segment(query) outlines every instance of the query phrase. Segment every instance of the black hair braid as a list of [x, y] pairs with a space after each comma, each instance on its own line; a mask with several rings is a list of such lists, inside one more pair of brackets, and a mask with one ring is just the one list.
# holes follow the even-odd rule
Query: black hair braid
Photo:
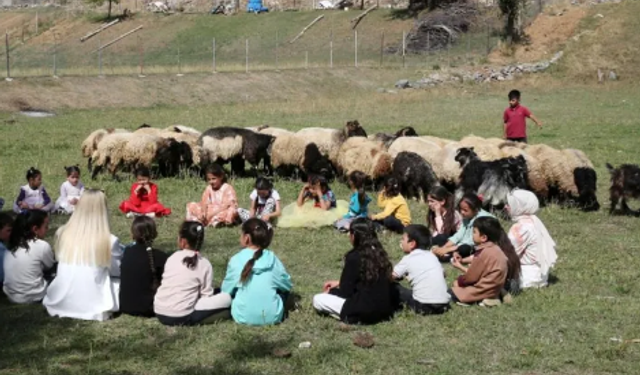
[[202, 246], [204, 239], [204, 228], [202, 224], [197, 222], [185, 222], [181, 230], [181, 234], [189, 243], [189, 245], [194, 247], [192, 250], [196, 253], [191, 257], [185, 257], [182, 262], [190, 269], [194, 269], [198, 265], [199, 252]]

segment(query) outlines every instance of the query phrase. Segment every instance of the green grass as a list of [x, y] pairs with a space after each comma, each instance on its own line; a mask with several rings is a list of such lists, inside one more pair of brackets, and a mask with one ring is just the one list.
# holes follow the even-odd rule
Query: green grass
[[[356, 329], [373, 333], [377, 344], [370, 350], [359, 349], [351, 343], [353, 333], [338, 331], [338, 322], [315, 315], [311, 306], [312, 295], [320, 291], [323, 280], [339, 277], [342, 256], [349, 248], [348, 238], [331, 230], [278, 229], [272, 246], [287, 267], [301, 300], [301, 308], [277, 327], [249, 328], [226, 322], [212, 326], [189, 328], [166, 328], [155, 321], [122, 316], [104, 323], [75, 321], [49, 318], [41, 306], [16, 306], [0, 300], [0, 374], [386, 374], [552, 374], [635, 374], [640, 356], [640, 345], [615, 342], [610, 338], [640, 338], [637, 312], [640, 308], [639, 273], [640, 268], [638, 218], [608, 217], [607, 191], [608, 177], [603, 163], [639, 162], [637, 146], [640, 124], [637, 113], [640, 100], [636, 87], [617, 85], [609, 87], [562, 87], [548, 79], [551, 84], [523, 87], [524, 102], [545, 124], [544, 130], [530, 130], [530, 142], [582, 149], [592, 160], [598, 173], [599, 198], [604, 208], [591, 214], [549, 205], [540, 215], [558, 244], [559, 261], [554, 272], [557, 282], [545, 290], [524, 292], [512, 305], [492, 309], [455, 307], [443, 317], [419, 317], [405, 311], [388, 323]], [[247, 126], [265, 123], [293, 129], [310, 126], [340, 127], [347, 120], [357, 118], [369, 132], [390, 131], [409, 124], [422, 133], [455, 138], [472, 133], [484, 136], [500, 136], [500, 116], [506, 104], [505, 94], [511, 87], [499, 85], [384, 94], [354, 90], [325, 97], [190, 107], [157, 107], [145, 109], [67, 110], [50, 119], [30, 119], [0, 112], [0, 195], [11, 202], [31, 165], [43, 170], [45, 184], [54, 197], [64, 178], [63, 165], [85, 162], [80, 158], [79, 144], [90, 131], [103, 126], [133, 128], [144, 122], [160, 126], [181, 123], [201, 129], [219, 125]], [[174, 251], [178, 226], [184, 216], [185, 204], [199, 198], [205, 183], [195, 179], [158, 179], [161, 201], [175, 210], [172, 216], [157, 220], [160, 234], [158, 248]], [[239, 249], [237, 228], [207, 231], [203, 254], [214, 264], [216, 284], [222, 281], [227, 260]], [[131, 179], [118, 184], [105, 177], [93, 182], [84, 174], [85, 185], [104, 187], [108, 196], [113, 234], [128, 242], [130, 221], [116, 211], [117, 204], [127, 197]], [[292, 202], [301, 184], [277, 180], [276, 185], [285, 203]], [[390, 234], [381, 238], [394, 263], [400, 260], [399, 237]], [[243, 206], [248, 206], [252, 180], [232, 180]], [[414, 222], [424, 223], [426, 206], [411, 201]], [[270, 354], [273, 348], [286, 348], [294, 352], [290, 359], [277, 359]], [[340, 199], [348, 197], [347, 187], [334, 182], [333, 187]], [[301, 341], [311, 341], [311, 349], [296, 349]], [[66, 220], [55, 217], [51, 233]], [[446, 265], [448, 280], [454, 279], [456, 272]], [[433, 360], [433, 364], [419, 364], [419, 360]]]

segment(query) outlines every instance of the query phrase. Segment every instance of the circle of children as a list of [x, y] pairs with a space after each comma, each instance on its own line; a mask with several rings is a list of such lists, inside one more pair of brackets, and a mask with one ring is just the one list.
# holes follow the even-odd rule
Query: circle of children
[[[158, 201], [158, 186], [152, 182], [148, 168], [139, 168], [128, 200], [118, 207], [123, 213], [134, 217], [130, 232], [134, 242], [126, 247], [111, 233], [105, 194], [100, 190], [83, 188], [78, 167], [67, 167], [67, 181], [62, 184], [59, 199], [54, 204], [43, 186], [41, 173], [32, 167], [26, 174], [28, 185], [22, 186], [14, 205], [15, 216], [6, 212], [0, 213], [0, 253], [3, 257], [3, 291], [12, 303], [42, 303], [51, 316], [103, 321], [117, 313], [156, 318], [164, 325], [200, 325], [231, 318], [238, 323], [250, 325], [268, 325], [281, 323], [291, 300], [292, 281], [284, 265], [269, 247], [276, 227], [332, 226], [348, 235], [352, 248], [344, 257], [344, 264], [339, 280], [328, 280], [311, 300], [315, 310], [350, 324], [371, 324], [390, 319], [401, 305], [422, 315], [446, 313], [452, 304], [494, 306], [507, 301], [523, 288], [546, 287], [550, 271], [556, 262], [555, 243], [538, 217], [539, 203], [535, 193], [514, 188], [508, 195], [505, 210], [514, 222], [507, 234], [496, 217], [482, 209], [482, 201], [476, 194], [466, 193], [456, 206], [454, 196], [444, 187], [434, 186], [427, 196], [429, 211], [425, 225], [413, 224], [408, 205], [395, 178], [388, 178], [377, 198], [380, 213], [370, 214], [369, 205], [372, 200], [364, 190], [366, 176], [361, 172], [352, 172], [347, 179], [352, 192], [348, 202], [337, 199], [325, 178], [313, 175], [301, 189], [296, 202], [282, 208], [279, 195], [269, 179], [258, 177], [251, 195], [251, 209], [238, 208], [235, 190], [226, 180], [225, 171], [215, 162], [204, 169], [207, 186], [200, 202], [187, 204], [186, 219], [178, 230], [178, 250], [171, 255], [152, 247], [157, 234], [154, 218], [172, 213]], [[205, 228], [217, 228], [241, 223], [240, 251], [230, 259], [220, 290], [213, 288], [213, 266], [200, 252], [205, 243]], [[381, 231], [401, 234], [400, 246], [406, 256], [394, 267], [377, 236]], [[49, 224], [49, 212], [71, 214], [69, 221], [57, 231], [53, 248], [44, 240]], [[450, 262], [461, 275], [448, 287], [441, 262]], [[404, 278], [410, 282], [411, 289], [401, 286], [398, 281]]]

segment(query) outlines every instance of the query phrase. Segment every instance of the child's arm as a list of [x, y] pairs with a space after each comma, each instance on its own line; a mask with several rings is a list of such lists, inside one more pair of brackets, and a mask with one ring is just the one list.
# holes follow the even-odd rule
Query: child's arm
[[[331, 199], [325, 199], [325, 196], [320, 189], [319, 187], [316, 193], [316, 194], [319, 198], [319, 204], [321, 209], [326, 210], [330, 210], [331, 208]], [[329, 192], [327, 192], [327, 196], [329, 196]]]
[[[210, 263], [206, 264], [205, 269], [204, 278], [200, 287], [200, 297], [208, 297], [214, 295], [213, 282], [213, 269]], [[201, 262], [205, 259], [200, 259]]]
[[387, 199], [384, 208], [383, 212], [377, 214], [372, 216], [373, 221], [374, 220], [381, 220], [392, 215], [397, 209], [400, 205], [400, 204], [399, 200], [395, 199]]
[[508, 109], [504, 111], [503, 118], [503, 138], [505, 139], [507, 138], [507, 134], [508, 116]]
[[43, 185], [42, 187], [43, 207], [45, 207], [49, 205], [52, 201]]
[[534, 120], [534, 122], [540, 129], [542, 126], [542, 122], [537, 119], [533, 114], [530, 114], [529, 117], [533, 122]]
[[256, 200], [254, 199], [251, 200], [251, 205], [249, 213], [249, 217], [251, 218], [255, 217], [256, 209]]
[[26, 193], [24, 189], [20, 188], [20, 191], [18, 196], [14, 204], [14, 211], [18, 213], [23, 209], [27, 209], [28, 205], [23, 201], [26, 197]]
[[240, 275], [237, 269], [234, 268], [231, 261], [229, 261], [226, 272], [225, 277], [221, 285], [221, 291], [230, 295], [234, 297], [238, 283], [240, 279]]
[[407, 272], [407, 266], [408, 266], [405, 261], [405, 257], [394, 267], [393, 271], [393, 275], [394, 279], [401, 279], [405, 277]]
[[284, 266], [280, 260], [277, 257], [274, 266], [274, 283], [278, 291], [288, 292], [292, 290], [293, 286], [290, 275], [287, 272]]
[[301, 190], [297, 199], [297, 205], [298, 207], [302, 207], [307, 199], [308, 198], [307, 196], [308, 188], [309, 188], [308, 184], [305, 184]]
[[149, 184], [150, 191], [148, 192], [147, 197], [149, 203], [152, 204], [157, 203], [158, 201], [158, 188], [156, 184]]
[[268, 221], [272, 219], [273, 218], [280, 217], [281, 215], [281, 207], [280, 200], [276, 200], [275, 209], [275, 210], [273, 213], [265, 214], [262, 215], [262, 219], [265, 221]]
[[129, 201], [132, 205], [136, 206], [140, 206], [141, 205], [141, 201], [138, 195], [138, 186], [142, 186], [137, 183], [134, 183], [131, 188], [131, 191]]
[[63, 183], [60, 188], [60, 200], [64, 202], [71, 203], [71, 199], [69, 198], [67, 194], [66, 183]]

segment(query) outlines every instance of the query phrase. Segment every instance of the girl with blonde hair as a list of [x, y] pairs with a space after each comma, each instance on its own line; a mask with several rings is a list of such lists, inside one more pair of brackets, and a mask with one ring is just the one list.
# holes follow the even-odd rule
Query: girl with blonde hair
[[59, 264], [56, 277], [49, 287], [43, 303], [50, 315], [77, 319], [102, 321], [110, 318], [112, 312], [118, 311], [119, 305], [118, 301], [119, 289], [120, 263], [123, 254], [118, 239], [111, 234], [105, 196], [102, 191], [90, 189], [83, 194], [67, 224], [61, 227], [56, 234], [55, 251]]

